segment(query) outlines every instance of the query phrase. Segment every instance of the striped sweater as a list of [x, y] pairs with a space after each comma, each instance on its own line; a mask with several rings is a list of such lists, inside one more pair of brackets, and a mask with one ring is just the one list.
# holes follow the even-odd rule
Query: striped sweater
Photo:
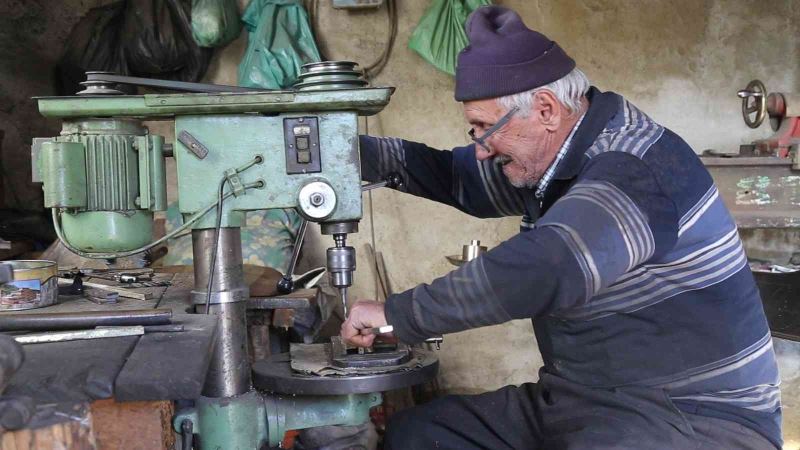
[[406, 181], [400, 190], [446, 204], [477, 217], [522, 216], [520, 233], [449, 274], [387, 299], [386, 316], [401, 340], [411, 343], [436, 335], [530, 317], [545, 364], [543, 370], [587, 386], [606, 388], [633, 385], [663, 389], [679, 409], [690, 413], [732, 420], [757, 431], [781, 447], [779, 378], [771, 339], [759, 295], [734, 224], [711, 178], [692, 149], [677, 135], [660, 125], [617, 94], [590, 89], [590, 106], [541, 198], [531, 189], [513, 188], [494, 161], [476, 161], [474, 145], [443, 151], [405, 140], [361, 136], [362, 178], [376, 182], [392, 171], [400, 173]]

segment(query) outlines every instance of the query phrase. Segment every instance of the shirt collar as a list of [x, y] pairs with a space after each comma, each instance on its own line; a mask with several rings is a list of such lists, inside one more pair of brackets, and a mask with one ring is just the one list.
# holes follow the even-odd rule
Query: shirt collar
[[574, 178], [580, 171], [586, 162], [585, 153], [605, 128], [609, 121], [619, 111], [622, 97], [613, 92], [603, 92], [592, 86], [587, 94], [587, 98], [590, 102], [589, 107], [583, 118], [581, 123], [576, 125], [571, 143], [553, 176], [554, 179], [565, 180]]
[[584, 112], [573, 127], [557, 153], [553, 161], [542, 176], [536, 186], [535, 195], [538, 198], [542, 198], [553, 177], [560, 162], [563, 160], [569, 149], [573, 138], [576, 132], [586, 116], [586, 112]]

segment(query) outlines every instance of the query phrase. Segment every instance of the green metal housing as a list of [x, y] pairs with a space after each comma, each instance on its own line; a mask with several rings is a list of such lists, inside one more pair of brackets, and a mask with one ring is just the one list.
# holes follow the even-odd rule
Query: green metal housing
[[284, 396], [260, 394], [254, 390], [237, 397], [217, 398], [201, 397], [195, 401], [195, 407], [180, 411], [173, 419], [174, 431], [181, 432], [181, 424], [186, 420], [192, 421], [193, 433], [201, 435], [203, 448], [214, 449], [241, 450], [262, 448], [265, 443], [273, 447], [279, 444], [288, 430], [295, 430], [332, 425], [342, 425], [353, 426], [362, 424], [369, 420], [369, 409], [382, 403], [381, 393], [340, 395], [336, 396]]

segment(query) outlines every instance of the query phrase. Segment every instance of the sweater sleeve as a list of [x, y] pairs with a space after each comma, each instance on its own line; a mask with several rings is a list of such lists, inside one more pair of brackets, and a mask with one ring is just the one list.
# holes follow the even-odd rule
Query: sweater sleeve
[[360, 149], [362, 178], [366, 181], [375, 182], [384, 180], [390, 173], [398, 173], [405, 183], [399, 189], [404, 192], [452, 206], [470, 215], [484, 218], [522, 215], [525, 208], [521, 193], [509, 183], [500, 166], [489, 160], [480, 162], [475, 156], [474, 145], [454, 148], [450, 151], [437, 150], [422, 144], [395, 138], [360, 136]]
[[601, 155], [588, 163], [577, 182], [537, 221], [533, 230], [515, 236], [445, 276], [389, 298], [386, 305], [387, 317], [401, 341], [413, 343], [434, 335], [505, 322], [509, 320], [555, 314], [585, 305], [602, 289], [609, 286], [626, 273], [671, 249], [677, 240], [678, 215], [674, 202], [662, 191], [650, 169], [640, 160], [630, 155], [618, 153]]

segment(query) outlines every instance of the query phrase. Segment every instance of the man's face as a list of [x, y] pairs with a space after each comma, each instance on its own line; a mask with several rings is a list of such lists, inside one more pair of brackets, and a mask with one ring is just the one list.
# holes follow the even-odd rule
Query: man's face
[[[476, 156], [480, 161], [493, 158], [496, 163], [501, 165], [504, 173], [508, 178], [513, 186], [520, 188], [532, 188], [536, 185], [553, 159], [554, 154], [551, 150], [552, 133], [538, 120], [533, 112], [527, 115], [520, 110], [506, 123], [487, 138], [485, 142], [488, 151], [480, 145], [476, 144]], [[483, 99], [463, 103], [465, 117], [470, 126], [474, 128], [474, 136], [479, 137], [483, 136], [489, 128], [497, 123], [508, 111], [499, 105], [495, 99]]]

